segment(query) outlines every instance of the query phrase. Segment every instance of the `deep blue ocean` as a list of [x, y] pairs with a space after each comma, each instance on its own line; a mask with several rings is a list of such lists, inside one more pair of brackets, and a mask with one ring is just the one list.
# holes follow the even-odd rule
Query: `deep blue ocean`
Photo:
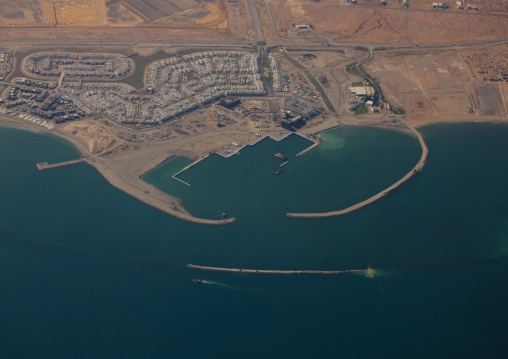
[[[325, 142], [300, 158], [295, 155], [310, 144], [295, 134], [280, 142], [267, 139], [226, 160], [216, 154], [177, 176], [191, 184], [190, 188], [170, 177], [190, 162], [180, 157], [147, 174], [143, 179], [178, 197], [192, 215], [216, 219], [222, 211], [238, 219], [236, 223], [222, 226], [207, 226], [178, 220], [146, 205], [110, 186], [94, 168], [84, 164], [40, 172], [34, 165], [44, 160], [50, 163], [77, 158], [80, 154], [66, 142], [47, 135], [0, 126], [0, 358], [503, 358], [508, 356], [508, 166], [508, 125], [490, 124], [433, 125], [421, 129], [430, 151], [425, 170], [385, 198], [346, 216], [322, 219], [300, 219], [285, 217], [286, 212], [327, 211], [344, 208], [371, 196], [406, 174], [420, 158], [421, 150], [415, 138], [399, 132], [370, 128], [341, 128], [324, 133]], [[371, 279], [361, 275], [318, 276], [304, 275], [262, 275], [193, 271], [186, 264], [263, 269], [301, 269], [332, 270], [377, 268], [380, 274]], [[281, 151], [290, 158], [287, 166], [272, 155]], [[192, 278], [202, 279], [207, 283], [193, 283]], [[272, 174], [281, 167], [281, 175]]]

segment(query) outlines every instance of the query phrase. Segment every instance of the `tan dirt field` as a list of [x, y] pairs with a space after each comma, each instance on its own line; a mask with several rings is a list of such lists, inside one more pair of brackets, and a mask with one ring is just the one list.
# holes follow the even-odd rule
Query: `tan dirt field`
[[[392, 9], [400, 11], [419, 10], [431, 10], [436, 12], [457, 13], [467, 12], [467, 9], [457, 9], [455, 1], [449, 3], [449, 9], [432, 9], [432, 3], [435, 1], [423, 0], [408, 0], [409, 6], [407, 7], [397, 0], [386, 0], [386, 5], [381, 5], [379, 0], [358, 0], [356, 5], [349, 3], [345, 0], [320, 0], [319, 3], [310, 3], [315, 6], [324, 5], [332, 7], [362, 7], [384, 9]], [[288, 3], [305, 5], [309, 3], [309, 1], [301, 0], [287, 0]], [[478, 12], [483, 12], [484, 8], [483, 3], [479, 2], [474, 3], [469, 3], [478, 7]], [[507, 1], [505, 0], [493, 0], [496, 1]], [[468, 3], [464, 4], [467, 6]]]
[[89, 153], [93, 155], [98, 155], [126, 142], [111, 133], [107, 126], [97, 121], [89, 120], [85, 120], [83, 121], [66, 123], [59, 127], [59, 130], [80, 140], [87, 144]]
[[129, 40], [136, 39], [139, 43], [143, 43], [143, 40], [161, 39], [172, 40], [191, 39], [195, 38], [205, 41], [221, 40], [225, 38], [226, 32], [221, 29], [215, 31], [210, 29], [184, 29], [174, 28], [118, 27], [76, 27], [78, 26], [64, 30], [60, 27], [37, 28], [37, 32], [32, 28], [10, 28], [9, 31], [0, 31], [0, 40], [16, 40], [21, 38], [40, 39], [66, 39], [79, 42], [81, 40], [100, 39]]
[[490, 12], [494, 13], [507, 14], [508, 12], [508, 0], [487, 0], [487, 7], [489, 11]]
[[471, 100], [474, 96], [473, 89], [473, 83], [470, 78], [460, 55], [457, 51], [451, 50], [447, 51], [422, 51], [418, 53], [390, 52], [375, 55], [375, 61], [368, 63], [365, 67], [381, 84], [384, 93], [390, 103], [395, 107], [401, 107], [406, 109], [408, 119], [435, 121], [445, 117], [463, 117], [469, 107], [475, 107]]
[[154, 23], [173, 23], [196, 24], [205, 24], [216, 21], [221, 15], [216, 3], [205, 3], [190, 9], [182, 11], [170, 16], [159, 19]]
[[250, 19], [248, 11], [246, 2], [242, 1], [235, 3], [227, 3], [227, 11], [228, 35], [232, 37], [240, 39], [241, 38], [245, 39], [249, 36], [251, 32], [250, 27]]
[[0, 1], [0, 26], [33, 26], [43, 22], [43, 14], [36, 0], [4, 1]]
[[429, 11], [404, 11], [385, 9], [376, 9], [358, 8], [310, 4], [293, 3], [279, 0], [271, 3], [272, 14], [277, 23], [278, 32], [287, 33], [291, 27], [293, 23], [311, 23], [319, 34], [334, 37], [336, 41], [388, 44], [410, 44], [419, 43], [424, 44], [457, 41], [468, 41], [506, 37], [508, 33], [508, 17], [494, 16], [485, 16], [480, 14], [452, 13]]
[[271, 41], [275, 41], [279, 40], [279, 36], [274, 33], [270, 20], [267, 9], [264, 2], [260, 0], [256, 0], [256, 11], [257, 11], [263, 35], [265, 39]]
[[[311, 68], [315, 68], [320, 69], [327, 68], [345, 60], [347, 58], [343, 55], [336, 52], [328, 51], [330, 52], [321, 51], [323, 52], [311, 52], [317, 57], [310, 61], [305, 62], [300, 59], [298, 59], [300, 62], [309, 64]], [[297, 54], [303, 54], [307, 52], [300, 52]]]
[[97, 15], [96, 0], [71, 0], [69, 1], [59, 1], [53, 3], [55, 10], [57, 24], [76, 25], [99, 25], [99, 20]]
[[[166, 26], [170, 28], [218, 28], [223, 29], [227, 28], [227, 0], [216, 0], [203, 3], [199, 1], [189, 0], [184, 4], [180, 3], [171, 4], [162, 2], [158, 5], [176, 10], [175, 14], [158, 18], [151, 22], [143, 19], [123, 4], [117, 2], [106, 6], [106, 0], [26, 0], [12, 1], [0, 0], [0, 26], [14, 27], [37, 26], [111, 26], [117, 27], [122, 26]], [[178, 12], [179, 8], [184, 10]]]
[[463, 53], [463, 60], [468, 65], [473, 77], [477, 80], [490, 81], [508, 81], [508, 45], [504, 44], [503, 45], [488, 47], [467, 51]]
[[107, 14], [108, 18], [108, 23], [113, 26], [117, 25], [126, 26], [135, 26], [143, 23], [144, 22], [142, 18], [130, 11], [123, 5], [121, 3], [117, 3], [108, 6]]

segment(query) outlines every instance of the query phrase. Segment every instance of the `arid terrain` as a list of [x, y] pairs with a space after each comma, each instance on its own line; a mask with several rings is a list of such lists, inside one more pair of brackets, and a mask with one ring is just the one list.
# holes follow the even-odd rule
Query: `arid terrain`
[[432, 44], [456, 41], [471, 41], [489, 39], [508, 36], [508, 17], [503, 15], [484, 13], [481, 4], [476, 4], [479, 10], [474, 12], [455, 9], [455, 5], [450, 4], [450, 9], [444, 10], [432, 10], [432, 2], [416, 1], [409, 1], [410, 5], [406, 8], [400, 2], [388, 1], [386, 6], [382, 6], [376, 1], [367, 0], [359, 1], [357, 6], [342, 0], [321, 1], [317, 3], [309, 1], [293, 0], [284, 1], [275, 0], [267, 2], [267, 6], [272, 14], [277, 30], [282, 36], [293, 36], [306, 37], [305, 32], [295, 31], [294, 24], [312, 24], [315, 33], [327, 37], [332, 38], [337, 42], [347, 42], [377, 44]]
[[[497, 47], [488, 47], [481, 50], [467, 51], [450, 50], [407, 51], [382, 52], [376, 53], [375, 59], [366, 66], [369, 72], [381, 82], [385, 95], [392, 105], [406, 109], [408, 121], [415, 124], [449, 121], [487, 120], [502, 121], [506, 120], [507, 92], [507, 81], [491, 81], [486, 77], [477, 75], [478, 71], [487, 71], [476, 69], [469, 59], [474, 58], [473, 54], [484, 54], [486, 58], [490, 52], [493, 59], [499, 51]], [[481, 68], [489, 65], [485, 62], [483, 66], [477, 65]], [[473, 109], [473, 113], [467, 113], [469, 108]]]

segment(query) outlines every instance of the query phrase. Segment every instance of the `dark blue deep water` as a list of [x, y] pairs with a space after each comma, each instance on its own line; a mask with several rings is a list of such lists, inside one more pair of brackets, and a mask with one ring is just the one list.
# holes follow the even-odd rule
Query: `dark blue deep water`
[[[39, 173], [34, 165], [39, 161], [55, 162], [75, 158], [80, 154], [66, 143], [50, 136], [0, 126], [0, 358], [505, 358], [508, 354], [508, 171], [508, 125], [489, 124], [434, 125], [421, 129], [431, 153], [424, 171], [382, 200], [347, 216], [323, 219], [297, 219], [285, 217], [285, 212], [324, 211], [344, 208], [385, 188], [409, 171], [422, 154], [415, 137], [380, 129], [344, 128], [324, 133], [325, 143], [299, 158], [294, 155], [310, 144], [295, 135], [280, 143], [267, 139], [226, 160], [215, 155], [177, 176], [193, 186], [189, 187], [170, 177], [189, 162], [178, 158], [149, 173], [144, 179], [181, 198], [187, 209], [196, 216], [215, 219], [222, 211], [239, 218], [235, 224], [219, 227], [193, 224], [170, 217], [111, 187], [92, 167], [83, 164]], [[191, 271], [186, 264], [265, 269], [318, 269], [327, 270], [380, 268], [380, 274], [371, 279], [358, 275], [324, 276], [256, 275]], [[272, 175], [282, 162], [272, 155], [280, 150], [290, 157], [280, 176]], [[191, 278], [202, 278], [207, 284], [192, 283]]]

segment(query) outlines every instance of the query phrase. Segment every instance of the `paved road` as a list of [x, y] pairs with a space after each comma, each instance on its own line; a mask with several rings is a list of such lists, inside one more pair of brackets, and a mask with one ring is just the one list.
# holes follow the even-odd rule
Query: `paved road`
[[256, 0], [247, 0], [251, 21], [251, 26], [252, 28], [254, 41], [263, 41], [264, 39], [259, 19], [258, 13], [257, 13], [255, 4]]
[[[135, 46], [139, 43], [148, 44], [184, 47], [230, 47], [247, 46], [252, 45], [252, 41], [247, 40], [239, 41], [214, 41], [213, 44], [205, 40], [170, 40], [166, 39], [146, 40], [140, 41], [136, 39], [107, 39], [101, 40], [97, 39], [83, 40], [61, 39], [26, 39], [6, 40], [0, 40], [0, 45], [8, 46], [24, 44], [38, 46], [61, 46], [84, 47], [117, 46]], [[502, 43], [508, 43], [508, 38], [473, 41], [463, 42], [425, 45], [414, 44], [397, 45], [386, 43], [343, 43], [331, 41], [328, 45], [323, 45], [322, 42], [311, 44], [299, 44], [292, 42], [284, 41], [268, 44], [273, 45], [279, 45], [294, 49], [315, 49], [316, 51], [320, 49], [345, 48], [353, 48], [359, 46], [363, 46], [370, 49], [377, 47], [383, 47], [387, 50], [414, 49], [437, 49], [458, 47], [460, 46], [471, 47], [480, 45]]]
[[[313, 38], [317, 42], [308, 44], [299, 44], [290, 40], [300, 39], [296, 36], [281, 35], [277, 30], [273, 16], [270, 9], [269, 4], [272, 0], [263, 0], [269, 15], [271, 25], [275, 34], [279, 37], [280, 41], [273, 42], [269, 42], [265, 40], [263, 34], [255, 4], [255, 0], [247, 0], [249, 10], [252, 22], [254, 41], [265, 41], [270, 45], [279, 45], [294, 49], [313, 49], [318, 50], [322, 49], [341, 48], [353, 48], [359, 46], [367, 47], [371, 52], [374, 47], [383, 47], [387, 50], [414, 49], [440, 49], [459, 46], [470, 47], [487, 44], [504, 43], [508, 43], [508, 38], [504, 38], [500, 39], [424, 45], [415, 44], [397, 45], [386, 43], [343, 43], [335, 41], [333, 37], [326, 37], [317, 33]], [[253, 45], [253, 40], [231, 40], [215, 41], [211, 45], [209, 40], [177, 40], [165, 39], [141, 40], [136, 38], [128, 39], [86, 39], [82, 40], [70, 39], [32, 39], [28, 38], [12, 40], [0, 40], [0, 45], [8, 46], [24, 44], [36, 46], [66, 46], [79, 47], [124, 46], [124, 47], [135, 46], [139, 43], [166, 46], [191, 47], [231, 47], [248, 46]], [[90, 30], [90, 27], [83, 27], [82, 30]], [[475, 13], [468, 13], [471, 15], [486, 15]], [[434, 10], [419, 10], [422, 11], [436, 11]], [[405, 11], [403, 8], [398, 10]]]

